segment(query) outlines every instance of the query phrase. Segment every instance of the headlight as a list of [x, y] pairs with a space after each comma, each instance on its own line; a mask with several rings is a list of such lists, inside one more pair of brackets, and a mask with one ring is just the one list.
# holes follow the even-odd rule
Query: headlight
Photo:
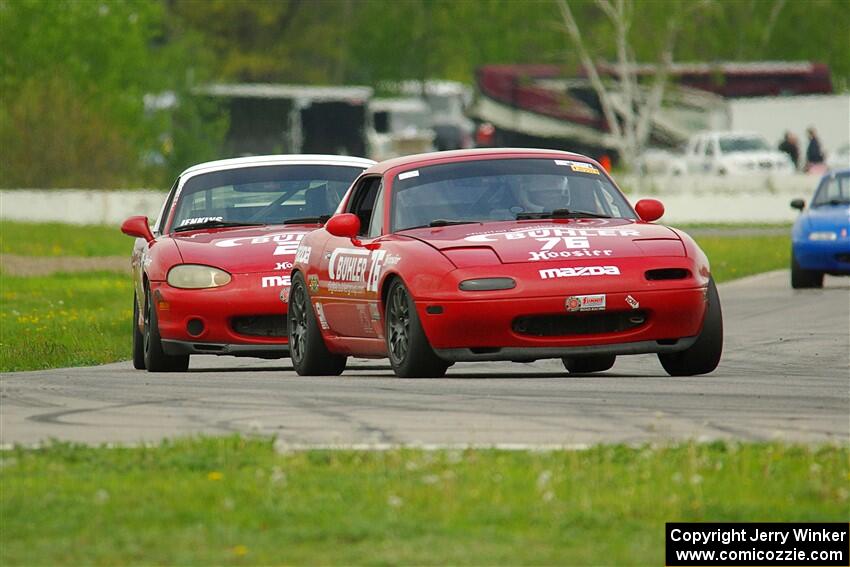
[[172, 267], [168, 274], [167, 280], [170, 285], [177, 288], [190, 289], [198, 289], [219, 287], [228, 284], [231, 280], [230, 274], [222, 270], [210, 266], [189, 264], [183, 264]]
[[462, 281], [459, 285], [459, 289], [465, 291], [483, 291], [506, 290], [516, 288], [516, 283], [514, 279], [506, 277], [496, 277], [494, 278], [482, 278], [466, 280]]
[[822, 241], [829, 241], [836, 240], [837, 236], [835, 232], [829, 231], [818, 231], [809, 233], [809, 240]]

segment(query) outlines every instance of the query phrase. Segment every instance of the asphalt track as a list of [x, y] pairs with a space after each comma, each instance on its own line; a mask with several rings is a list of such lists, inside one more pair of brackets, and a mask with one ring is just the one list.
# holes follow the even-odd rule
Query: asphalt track
[[809, 443], [850, 441], [850, 279], [828, 278], [824, 290], [792, 291], [787, 272], [775, 272], [720, 286], [726, 329], [725, 353], [717, 372], [704, 377], [668, 378], [653, 355], [621, 357], [612, 370], [598, 375], [568, 376], [558, 360], [532, 363], [472, 363], [455, 365], [444, 380], [399, 380], [382, 361], [355, 361], [341, 378], [301, 378], [294, 374], [287, 360], [269, 361], [223, 357], [193, 357], [189, 373], [151, 374], [133, 370], [129, 362], [84, 368], [0, 374], [0, 442], [31, 444], [51, 438], [91, 443], [110, 442], [132, 443], [197, 433], [218, 434], [245, 432], [276, 435], [282, 442], [293, 446], [334, 444], [537, 445], [571, 446], [600, 442], [665, 442], [683, 439], [789, 440]]

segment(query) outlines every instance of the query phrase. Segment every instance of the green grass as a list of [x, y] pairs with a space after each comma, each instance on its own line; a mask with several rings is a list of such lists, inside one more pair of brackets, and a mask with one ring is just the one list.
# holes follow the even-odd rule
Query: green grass
[[699, 236], [694, 237], [709, 259], [713, 277], [718, 283], [773, 270], [790, 268], [790, 250], [791, 244], [790, 235], [784, 236], [758, 236], [736, 237]]
[[848, 448], [817, 448], [769, 444], [686, 444], [667, 448], [599, 446], [586, 451], [522, 452], [483, 450], [425, 452], [408, 448], [384, 452], [316, 451], [276, 454], [270, 441], [227, 437], [166, 442], [155, 448], [107, 449], [58, 444], [39, 450], [16, 449], [2, 454], [0, 564], [112, 565], [117, 564], [622, 564], [663, 564], [665, 521], [846, 521], [848, 506]]
[[121, 233], [118, 227], [98, 225], [72, 225], [60, 223], [27, 223], [7, 221], [0, 221], [0, 253], [30, 256], [83, 256], [87, 257], [98, 256], [121, 255], [130, 256], [133, 245], [133, 239]]
[[98, 364], [129, 358], [131, 350], [132, 286], [130, 275], [106, 273], [82, 273], [37, 277], [21, 277], [0, 275], [0, 371], [9, 371]]

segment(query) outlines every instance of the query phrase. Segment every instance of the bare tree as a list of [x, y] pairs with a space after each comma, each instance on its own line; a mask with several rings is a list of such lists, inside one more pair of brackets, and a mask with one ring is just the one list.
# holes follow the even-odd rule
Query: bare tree
[[670, 68], [672, 64], [674, 48], [684, 12], [680, 2], [674, 2], [666, 24], [665, 35], [656, 66], [652, 84], [647, 90], [638, 83], [636, 57], [629, 41], [629, 35], [633, 21], [635, 0], [596, 0], [597, 5], [607, 17], [614, 29], [617, 49], [616, 64], [616, 77], [612, 84], [602, 80], [596, 63], [587, 48], [580, 29], [567, 0], [557, 0], [566, 32], [575, 47], [592, 86], [598, 97], [610, 133], [614, 139], [622, 163], [626, 169], [631, 169], [648, 141], [651, 130], [652, 120], [662, 104]]

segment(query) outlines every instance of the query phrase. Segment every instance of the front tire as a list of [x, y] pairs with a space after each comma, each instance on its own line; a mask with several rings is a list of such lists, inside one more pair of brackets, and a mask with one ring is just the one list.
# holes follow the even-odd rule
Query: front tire
[[163, 350], [158, 325], [157, 313], [153, 303], [149, 287], [147, 286], [145, 296], [145, 311], [143, 341], [144, 357], [144, 366], [150, 372], [185, 372], [189, 365], [189, 355], [168, 355]]
[[823, 284], [824, 274], [817, 271], [804, 269], [800, 266], [792, 249], [791, 268], [791, 284], [793, 289], [822, 288]]
[[613, 367], [616, 359], [616, 355], [593, 355], [589, 356], [567, 357], [561, 359], [563, 363], [570, 374], [581, 374], [598, 372], [602, 372], [608, 370]]
[[299, 272], [293, 276], [291, 285], [287, 318], [287, 323], [289, 339], [290, 357], [296, 373], [301, 376], [338, 376], [344, 371], [347, 360], [346, 356], [331, 353], [325, 344], [316, 320], [303, 275]]
[[422, 328], [415, 305], [407, 289], [400, 279], [395, 279], [389, 289], [385, 310], [385, 333], [389, 359], [394, 372], [399, 378], [443, 377], [450, 364], [439, 358], [432, 349]]
[[139, 309], [136, 295], [134, 292], [133, 303], [133, 317], [132, 321], [133, 329], [132, 349], [133, 357], [132, 355], [134, 369], [143, 370], [146, 368], [144, 354], [144, 336], [138, 325], [139, 318]]
[[714, 281], [710, 278], [708, 286], [708, 304], [703, 327], [695, 343], [683, 351], [671, 353], [659, 353], [658, 357], [665, 371], [672, 376], [689, 376], [710, 373], [718, 366], [721, 357], [723, 341], [723, 333], [722, 314], [719, 296]]

